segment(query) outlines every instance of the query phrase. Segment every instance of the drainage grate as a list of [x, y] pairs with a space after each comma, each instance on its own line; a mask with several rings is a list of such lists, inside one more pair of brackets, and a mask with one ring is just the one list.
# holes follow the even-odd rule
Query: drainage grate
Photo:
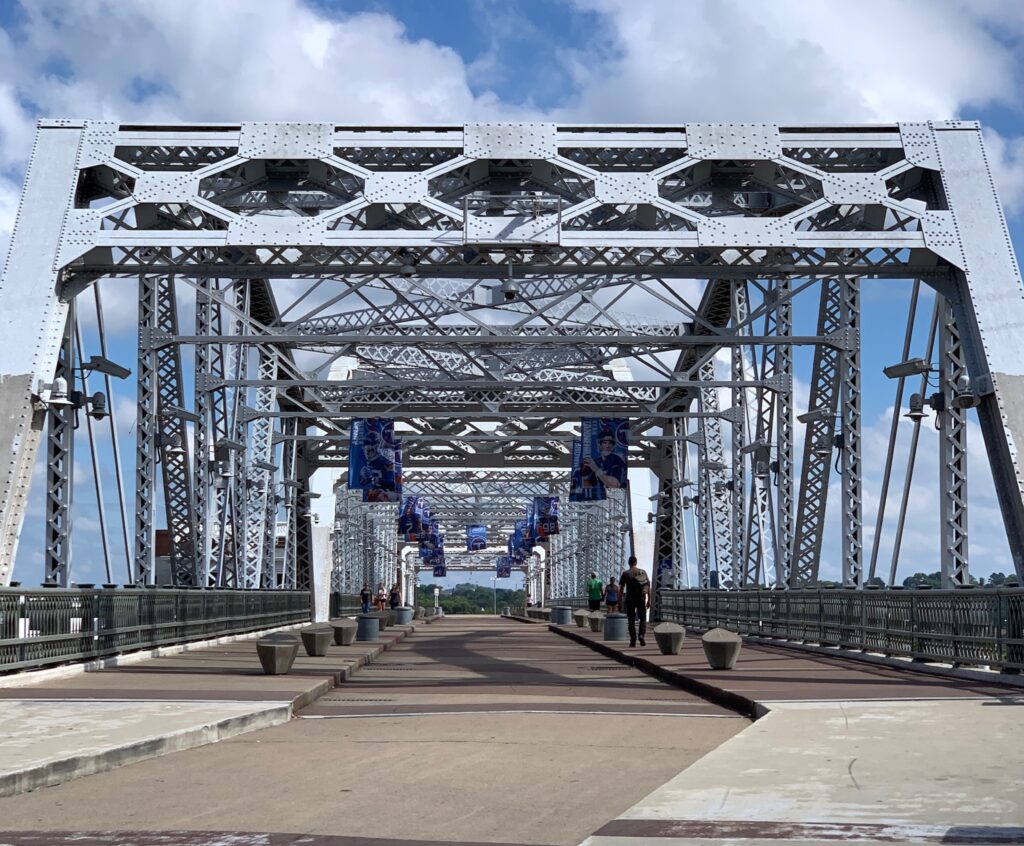
[[335, 702], [366, 703], [392, 703], [396, 700], [390, 699], [379, 699], [341, 698], [331, 698], [330, 701]]

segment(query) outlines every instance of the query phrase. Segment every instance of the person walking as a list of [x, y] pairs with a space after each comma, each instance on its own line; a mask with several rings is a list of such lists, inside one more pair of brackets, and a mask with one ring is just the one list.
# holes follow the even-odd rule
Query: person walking
[[392, 587], [389, 593], [388, 601], [390, 609], [397, 609], [401, 604], [401, 590], [398, 582], [395, 582]]
[[608, 584], [605, 588], [604, 594], [604, 598], [606, 605], [606, 612], [611, 613], [619, 611], [619, 587], [614, 578], [610, 578]]
[[364, 583], [360, 592], [361, 608], [363, 614], [369, 613], [370, 605], [373, 598], [373, 595], [367, 583]]
[[600, 610], [601, 603], [604, 591], [603, 583], [597, 576], [596, 572], [591, 572], [590, 577], [587, 583], [589, 609], [591, 612]]
[[[645, 646], [646, 622], [647, 612], [650, 602], [650, 582], [646, 573], [639, 568], [636, 557], [632, 555], [628, 560], [629, 568], [620, 576], [619, 585], [622, 590], [624, 605], [624, 609], [628, 619], [628, 627], [631, 647], [635, 647], [638, 639], [641, 646]], [[637, 628], [637, 618], [639, 623]]]
[[386, 610], [387, 598], [387, 593], [383, 582], [379, 582], [378, 585], [375, 598], [375, 604], [376, 610], [383, 612]]

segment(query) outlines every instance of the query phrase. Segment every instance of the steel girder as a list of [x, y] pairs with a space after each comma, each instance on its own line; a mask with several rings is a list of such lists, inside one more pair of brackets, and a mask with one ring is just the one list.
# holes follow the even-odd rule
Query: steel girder
[[[671, 307], [693, 335], [709, 334], [707, 345], [692, 347], [684, 368], [663, 367], [651, 356], [697, 341], [648, 336], [631, 352], [660, 378], [700, 371], [716, 348], [737, 343], [710, 330], [708, 315], [674, 300], [673, 279], [840, 279], [843, 345], [837, 356], [843, 455], [843, 570], [848, 582], [861, 583], [861, 522], [857, 276], [917, 277], [949, 293], [1017, 568], [1024, 567], [1024, 486], [1017, 452], [1024, 435], [1022, 344], [1016, 336], [1024, 300], [975, 124], [953, 122], [877, 127], [867, 132], [744, 126], [727, 133], [700, 123], [662, 129], [620, 128], [614, 132], [539, 124], [446, 126], [435, 131], [356, 132], [324, 124], [139, 129], [104, 123], [42, 123], [35, 156], [45, 156], [52, 174], [31, 168], [25, 202], [47, 211], [20, 221], [0, 299], [4, 325], [18, 339], [18, 324], [44, 328], [0, 373], [0, 408], [16, 422], [12, 465], [4, 470], [2, 493], [5, 579], [24, 508], [19, 488], [38, 443], [32, 402], [45, 404], [69, 298], [98, 276], [230, 278], [345, 278], [345, 289], [288, 323], [236, 324], [231, 334], [274, 346], [267, 329], [320, 335], [334, 349], [352, 342], [338, 333], [390, 331], [361, 345], [367, 361], [400, 378], [465, 371], [467, 358], [486, 348], [501, 359], [502, 343], [462, 337], [451, 356], [402, 357], [377, 343], [408, 344], [417, 322], [442, 335], [447, 318], [474, 321], [474, 313], [495, 308], [513, 316], [522, 346], [555, 342], [523, 327], [549, 321], [558, 330], [600, 325], [602, 336], [560, 341], [565, 375], [553, 400], [504, 409], [492, 393], [458, 411], [495, 420], [527, 414], [568, 415], [610, 409], [603, 394], [567, 398], [574, 372], [608, 360], [608, 342], [644, 322], [622, 317], [619, 297], [642, 295]], [[143, 582], [152, 576], [152, 508], [161, 381], [152, 374], [164, 357], [158, 316], [145, 315], [151, 334], [140, 346], [140, 447], [136, 558]], [[283, 422], [386, 408], [401, 413], [391, 396], [384, 404], [322, 409], [316, 387], [280, 390], [299, 404], [268, 415]], [[778, 414], [774, 425], [779, 487], [776, 580], [786, 581], [786, 454], [792, 439]], [[655, 402], [618, 410], [675, 422], [694, 400], [682, 386], [669, 384]], [[771, 344], [778, 372], [789, 368], [779, 354], [794, 342], [782, 308], [776, 318], [751, 312], [749, 321], [778, 319], [774, 345], [733, 317], [733, 328], [751, 345]], [[247, 499], [238, 473], [221, 512], [229, 524], [219, 537], [246, 540]], [[509, 180], [538, 197], [491, 214], [475, 196]], [[172, 533], [192, 543], [201, 581], [212, 552], [211, 523]], [[189, 509], [208, 501], [212, 475], [196, 468], [204, 490], [179, 497]], [[515, 388], [507, 370], [490, 362], [482, 368], [501, 390]], [[245, 435], [238, 419], [240, 389], [233, 389], [228, 441]], [[724, 518], [736, 501], [711, 504], [718, 487], [712, 484], [700, 504]], [[307, 189], [280, 191], [284, 171], [306, 174]], [[8, 279], [48, 279], [42, 291], [14, 291]], [[265, 548], [275, 516], [268, 499], [260, 517]], [[505, 357], [534, 375], [543, 368], [520, 353]], [[502, 287], [511, 279], [522, 293], [516, 302], [504, 304]], [[800, 582], [798, 559], [788, 581]]]
[[[72, 510], [74, 482], [74, 431], [76, 424], [76, 411], [69, 401], [62, 405], [50, 404], [47, 410], [47, 433], [46, 474], [47, 484], [44, 583], [64, 587], [70, 587]], [[75, 365], [75, 307], [69, 308], [53, 379], [63, 379], [69, 388], [75, 385], [74, 369]]]

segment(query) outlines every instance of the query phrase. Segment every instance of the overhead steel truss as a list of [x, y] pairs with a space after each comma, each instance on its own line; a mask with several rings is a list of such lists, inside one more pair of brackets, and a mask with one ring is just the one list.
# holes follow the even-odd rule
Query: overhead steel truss
[[[138, 287], [134, 581], [155, 582], [156, 508], [163, 502], [172, 579], [177, 586], [306, 587], [315, 573], [311, 475], [346, 462], [351, 416], [394, 417], [405, 441], [406, 489], [433, 499], [452, 525], [483, 519], [503, 531], [533, 495], [565, 493], [571, 441], [581, 415], [630, 417], [635, 423], [631, 459], [658, 479], [651, 512], [658, 586], [688, 585], [691, 560], [698, 586], [813, 585], [828, 553], [849, 586], [864, 584], [864, 456], [861, 415], [861, 279], [914, 279], [936, 291], [938, 349], [939, 399], [932, 402], [940, 428], [940, 558], [946, 583], [968, 584], [966, 409], [976, 409], [1017, 573], [1024, 578], [1024, 340], [1024, 293], [976, 123], [952, 121], [856, 127], [793, 127], [754, 124], [612, 127], [519, 123], [377, 128], [291, 122], [131, 127], [103, 121], [41, 121], [0, 292], [0, 455], [0, 585], [10, 582], [36, 454], [47, 422], [45, 582], [67, 584], [71, 576], [75, 419], [86, 406], [61, 392], [86, 365], [75, 353], [75, 297], [98, 283]], [[579, 594], [589, 571], [613, 577], [632, 539], [629, 500], [614, 491], [603, 503], [563, 503], [563, 533], [527, 568], [530, 589], [553, 597]], [[336, 490], [332, 587], [391, 581], [401, 558], [392, 506], [363, 503], [342, 485]], [[808, 409], [794, 409], [794, 350], [813, 347]], [[831, 553], [824, 531], [832, 468], [840, 472], [840, 534]], [[818, 296], [818, 320], [809, 335], [794, 330], [794, 303]], [[195, 300], [195, 328], [180, 325], [183, 296]], [[801, 462], [794, 461], [795, 411], [805, 427]]]

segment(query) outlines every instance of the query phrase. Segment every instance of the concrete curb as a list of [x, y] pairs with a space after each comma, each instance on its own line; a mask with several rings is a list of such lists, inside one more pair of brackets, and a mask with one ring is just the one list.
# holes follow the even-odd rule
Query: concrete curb
[[545, 620], [529, 618], [516, 615], [503, 615], [500, 616], [504, 619], [508, 619], [514, 621], [523, 623], [536, 624], [547, 623], [547, 621]]
[[[0, 797], [15, 795], [172, 753], [200, 747], [243, 734], [289, 722], [298, 711], [308, 706], [352, 677], [360, 667], [368, 664], [415, 632], [415, 626], [403, 626], [394, 630], [397, 636], [378, 643], [370, 653], [356, 657], [353, 662], [337, 671], [332, 678], [320, 681], [288, 702], [272, 705], [197, 727], [179, 730], [163, 736], [153, 737], [93, 753], [55, 760], [17, 772], [0, 775]], [[225, 638], [207, 642], [207, 646], [256, 637], [266, 632], [259, 632], [240, 637]], [[59, 678], [85, 672], [84, 665], [58, 669], [74, 671], [48, 676]], [[273, 631], [292, 629], [300, 626], [287, 626]], [[129, 663], [137, 663], [143, 659], [139, 658]], [[191, 648], [196, 648], [196, 644], [186, 644]], [[163, 651], [163, 655], [176, 653]]]
[[768, 713], [769, 709], [756, 701], [741, 695], [694, 679], [681, 673], [660, 666], [639, 656], [622, 652], [600, 641], [594, 641], [569, 629], [552, 624], [547, 628], [553, 632], [590, 648], [595, 651], [619, 662], [635, 668], [659, 680], [692, 693], [712, 703], [728, 709], [753, 720], [758, 719]]
[[206, 745], [252, 731], [287, 723], [292, 717], [292, 704], [284, 703], [267, 707], [255, 712], [226, 718], [206, 725], [180, 730], [164, 736], [148, 738], [92, 754], [82, 755], [52, 761], [18, 772], [0, 775], [0, 797], [10, 796], [61, 783], [80, 777], [107, 771], [129, 764]]

